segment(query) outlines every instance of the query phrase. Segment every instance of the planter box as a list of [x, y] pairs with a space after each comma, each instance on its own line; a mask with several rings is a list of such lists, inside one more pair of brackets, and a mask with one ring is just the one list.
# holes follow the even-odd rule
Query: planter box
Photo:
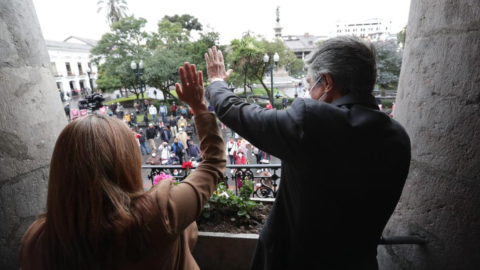
[[[226, 233], [204, 232], [199, 232], [198, 239], [192, 254], [201, 270], [249, 270], [255, 249], [259, 236], [258, 234], [234, 234]], [[269, 203], [273, 204], [274, 199], [270, 198], [252, 198], [253, 201], [265, 204]]]
[[201, 270], [249, 270], [259, 235], [255, 234], [235, 234], [223, 233], [199, 232], [198, 240], [193, 251], [193, 256]]

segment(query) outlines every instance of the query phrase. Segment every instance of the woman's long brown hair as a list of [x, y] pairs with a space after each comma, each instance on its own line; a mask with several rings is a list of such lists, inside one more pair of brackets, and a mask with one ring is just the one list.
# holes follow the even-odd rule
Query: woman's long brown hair
[[47, 245], [45, 264], [52, 269], [101, 269], [110, 264], [115, 245], [130, 247], [129, 253], [133, 256], [140, 255], [144, 250], [146, 238], [142, 230], [143, 221], [142, 217], [149, 208], [143, 195], [143, 184], [141, 176], [141, 157], [139, 148], [132, 133], [124, 123], [113, 117], [97, 115], [90, 115], [73, 121], [67, 125], [61, 133], [56, 143], [51, 162], [48, 188], [47, 207], [44, 226], [45, 238]]

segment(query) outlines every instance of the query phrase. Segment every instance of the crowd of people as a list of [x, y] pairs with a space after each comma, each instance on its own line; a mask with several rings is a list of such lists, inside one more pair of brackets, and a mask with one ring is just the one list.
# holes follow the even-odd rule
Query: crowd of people
[[[244, 164], [248, 149], [257, 154], [258, 162], [269, 163], [269, 155], [259, 148], [282, 160], [282, 181], [272, 209], [257, 241], [251, 264], [251, 270], [296, 269], [359, 269], [378, 270], [377, 249], [380, 237], [400, 198], [409, 170], [411, 155], [410, 138], [401, 124], [380, 110], [372, 93], [377, 77], [374, 45], [353, 36], [340, 36], [321, 42], [304, 60], [308, 68], [306, 97], [296, 99], [286, 110], [265, 109], [246, 103], [232, 92], [226, 83], [233, 70], [226, 70], [222, 53], [214, 45], [205, 55], [207, 76], [210, 83], [205, 90], [202, 72], [188, 62], [179, 68], [180, 82], [175, 85], [178, 98], [192, 108], [191, 116], [186, 108], [170, 107], [170, 120], [163, 107], [148, 113], [160, 114], [162, 127], [172, 119], [176, 121], [177, 134], [173, 136], [170, 129], [157, 129], [151, 122], [144, 134], [128, 128], [121, 120], [103, 115], [92, 114], [69, 123], [58, 137], [51, 161], [46, 210], [28, 229], [22, 239], [19, 254], [21, 269], [200, 269], [191, 253], [199, 236], [195, 222], [224, 175], [228, 156], [230, 163]], [[142, 151], [152, 152], [152, 162], [181, 163], [183, 157], [200, 155], [201, 161], [194, 171], [177, 185], [169, 181], [161, 181], [148, 192], [144, 192], [141, 177]], [[225, 143], [215, 116], [240, 136]], [[191, 125], [199, 129], [190, 133], [199, 137], [200, 147], [194, 147], [186, 130], [188, 117], [195, 120]], [[206, 106], [205, 97], [216, 113], [211, 113]], [[161, 138], [163, 142], [157, 147], [155, 140]], [[65, 166], [66, 160], [76, 166]]]

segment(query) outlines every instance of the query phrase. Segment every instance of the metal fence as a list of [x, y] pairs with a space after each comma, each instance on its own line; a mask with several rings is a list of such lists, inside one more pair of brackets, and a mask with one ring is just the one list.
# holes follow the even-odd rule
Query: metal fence
[[[229, 182], [233, 182], [234, 186], [235, 194], [238, 195], [240, 189], [239, 186], [243, 180], [251, 180], [254, 184], [252, 196], [250, 197], [267, 198], [276, 198], [279, 182], [281, 178], [281, 164], [273, 164], [269, 165], [263, 164], [235, 165], [228, 164], [223, 181], [228, 189], [230, 187]], [[184, 180], [187, 176], [181, 165], [143, 165], [141, 169], [149, 170], [148, 179], [153, 183], [155, 176], [164, 172], [171, 175], [174, 169], [183, 172], [173, 179], [180, 181]], [[428, 243], [428, 241], [417, 236], [412, 235], [410, 236], [382, 236], [379, 240], [379, 245], [398, 245], [409, 244], [424, 245]]]
[[[274, 198], [276, 197], [281, 174], [281, 164], [259, 164], [237, 165], [228, 164], [226, 169], [223, 181], [227, 188], [229, 189], [232, 181], [235, 193], [237, 196], [244, 180], [251, 180], [254, 184], [252, 197], [265, 198]], [[185, 169], [182, 169], [182, 165], [143, 165], [142, 169], [147, 170], [151, 170], [147, 177], [151, 181], [152, 185], [155, 177], [163, 172], [172, 175], [174, 180], [178, 181], [182, 181], [187, 177]], [[180, 172], [177, 176], [173, 176], [173, 172], [176, 168]], [[194, 171], [195, 167], [190, 170]]]

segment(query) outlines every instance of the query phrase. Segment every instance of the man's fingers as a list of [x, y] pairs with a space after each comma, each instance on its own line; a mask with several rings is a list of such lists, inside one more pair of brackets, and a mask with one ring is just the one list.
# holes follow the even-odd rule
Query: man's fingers
[[210, 63], [209, 54], [207, 53], [204, 54], [204, 55], [206, 63], [207, 63], [207, 67]]
[[228, 78], [233, 71], [234, 70], [230, 69], [226, 72], [227, 78]]
[[208, 49], [208, 53], [210, 60], [210, 61], [214, 61], [215, 60], [214, 57], [213, 52], [211, 48]]
[[219, 63], [223, 63], [223, 55], [220, 49], [218, 52], [218, 60], [221, 62]]
[[212, 49], [212, 55], [214, 60], [218, 60], [217, 51], [216, 46], [213, 46]]

